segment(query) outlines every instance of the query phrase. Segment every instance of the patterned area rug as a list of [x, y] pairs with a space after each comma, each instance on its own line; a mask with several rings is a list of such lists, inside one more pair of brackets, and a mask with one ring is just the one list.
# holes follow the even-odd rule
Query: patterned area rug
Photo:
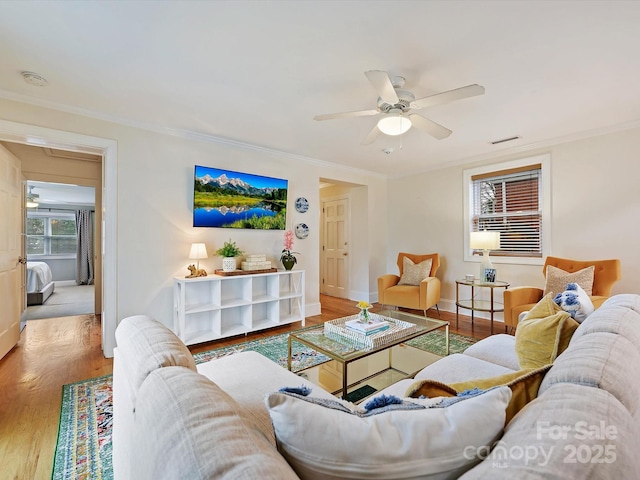
[[[113, 480], [111, 435], [112, 427], [112, 375], [107, 375], [63, 386], [59, 431], [54, 461], [52, 480]], [[257, 351], [286, 368], [288, 350], [287, 333], [199, 353], [193, 356], [197, 364], [243, 351]], [[300, 371], [328, 361], [327, 357], [294, 341], [292, 371]], [[445, 340], [444, 331], [436, 330], [409, 341], [405, 344], [442, 356], [445, 356]], [[450, 333], [450, 353], [460, 353], [477, 341], [472, 338]]]
[[113, 479], [111, 456], [112, 448], [111, 441], [112, 419], [112, 375], [107, 375], [63, 386], [62, 401], [58, 436], [54, 461], [52, 480], [83, 479], [92, 480]]

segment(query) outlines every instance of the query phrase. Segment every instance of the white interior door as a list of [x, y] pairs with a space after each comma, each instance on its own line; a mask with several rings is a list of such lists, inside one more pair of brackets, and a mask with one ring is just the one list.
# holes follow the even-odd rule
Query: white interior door
[[349, 266], [349, 204], [348, 197], [323, 201], [323, 266], [322, 293], [342, 298], [348, 298]]
[[21, 309], [24, 304], [24, 299], [21, 295], [21, 273], [23, 269], [20, 263], [22, 248], [21, 234], [22, 196], [21, 165], [20, 160], [0, 145], [0, 311], [0, 358], [4, 357], [18, 342], [20, 334], [20, 319]]

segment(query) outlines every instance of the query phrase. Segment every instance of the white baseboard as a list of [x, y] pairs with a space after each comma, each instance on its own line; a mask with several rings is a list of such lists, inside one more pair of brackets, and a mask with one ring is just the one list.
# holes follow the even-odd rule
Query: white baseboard
[[74, 280], [65, 280], [61, 281], [54, 281], [54, 283], [56, 287], [71, 286], [76, 286], [76, 281]]
[[321, 314], [321, 304], [318, 302], [312, 304], [308, 303], [305, 304], [305, 317], [319, 315]]

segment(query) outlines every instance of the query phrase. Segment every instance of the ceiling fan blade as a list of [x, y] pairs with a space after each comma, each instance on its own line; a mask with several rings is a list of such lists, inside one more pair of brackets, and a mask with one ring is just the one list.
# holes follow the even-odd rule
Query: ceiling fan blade
[[365, 72], [365, 74], [379, 96], [387, 103], [394, 105], [398, 103], [399, 99], [387, 72], [376, 70], [372, 70]]
[[413, 126], [417, 128], [438, 139], [443, 139], [449, 136], [452, 132], [452, 131], [437, 123], [420, 115], [416, 114], [410, 114], [409, 117], [411, 121]]
[[465, 98], [484, 94], [485, 90], [482, 86], [475, 84], [467, 86], [433, 95], [416, 100], [410, 103], [412, 108], [423, 108], [446, 103]]
[[373, 143], [376, 140], [380, 133], [381, 133], [376, 124], [366, 137], [365, 137], [361, 143], [362, 144], [364, 145]]
[[318, 121], [334, 119], [355, 117], [364, 116], [369, 116], [378, 114], [380, 112], [377, 110], [363, 110], [361, 111], [357, 111], [347, 112], [328, 114], [323, 114], [314, 116], [314, 119]]

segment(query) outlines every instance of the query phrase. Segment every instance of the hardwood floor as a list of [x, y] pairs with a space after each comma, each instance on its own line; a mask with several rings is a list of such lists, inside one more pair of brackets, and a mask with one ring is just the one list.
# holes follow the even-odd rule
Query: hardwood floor
[[[306, 326], [321, 324], [327, 321], [357, 313], [359, 309], [355, 306], [357, 302], [350, 300], [321, 295], [320, 298], [322, 309], [321, 315], [306, 317]], [[473, 337], [478, 339], [487, 338], [490, 334], [490, 325], [488, 320], [475, 318], [473, 329], [471, 323], [471, 317], [460, 315], [458, 329], [455, 324], [455, 313], [440, 311], [440, 319], [450, 321], [450, 332]], [[243, 342], [249, 339], [265, 337], [294, 330], [301, 328], [301, 321], [289, 325], [251, 334], [247, 336], [239, 336], [191, 347], [190, 350], [195, 353], [219, 347], [227, 346]], [[438, 318], [438, 311], [434, 308], [427, 311], [428, 316], [432, 318]], [[503, 333], [502, 324], [494, 324], [494, 333]], [[380, 304], [375, 303], [370, 311], [375, 313], [381, 310]], [[405, 310], [418, 315], [423, 315], [422, 311]]]
[[[57, 436], [62, 386], [69, 383], [112, 373], [112, 359], [103, 358], [100, 342], [101, 328], [99, 317], [91, 315], [76, 316], [27, 322], [18, 344], [0, 363], [0, 480], [50, 479]], [[322, 314], [306, 318], [306, 325], [320, 324], [326, 321], [358, 312], [354, 301], [321, 296]], [[302, 326], [298, 322], [287, 326], [190, 347], [194, 353], [294, 330]], [[455, 329], [455, 314], [441, 311], [441, 319], [451, 321], [451, 332], [472, 336], [479, 339], [489, 336], [489, 321], [476, 319], [474, 329], [471, 328], [470, 317], [461, 316], [459, 328]], [[428, 312], [429, 316], [437, 318], [437, 312], [433, 309]], [[371, 311], [376, 312], [380, 310], [380, 305], [375, 304]]]
[[99, 320], [93, 314], [53, 319], [28, 321], [17, 346], [0, 361], [0, 479], [51, 479], [54, 450], [56, 443], [61, 400], [62, 385], [112, 372], [112, 360], [103, 358], [100, 342], [101, 329]]

